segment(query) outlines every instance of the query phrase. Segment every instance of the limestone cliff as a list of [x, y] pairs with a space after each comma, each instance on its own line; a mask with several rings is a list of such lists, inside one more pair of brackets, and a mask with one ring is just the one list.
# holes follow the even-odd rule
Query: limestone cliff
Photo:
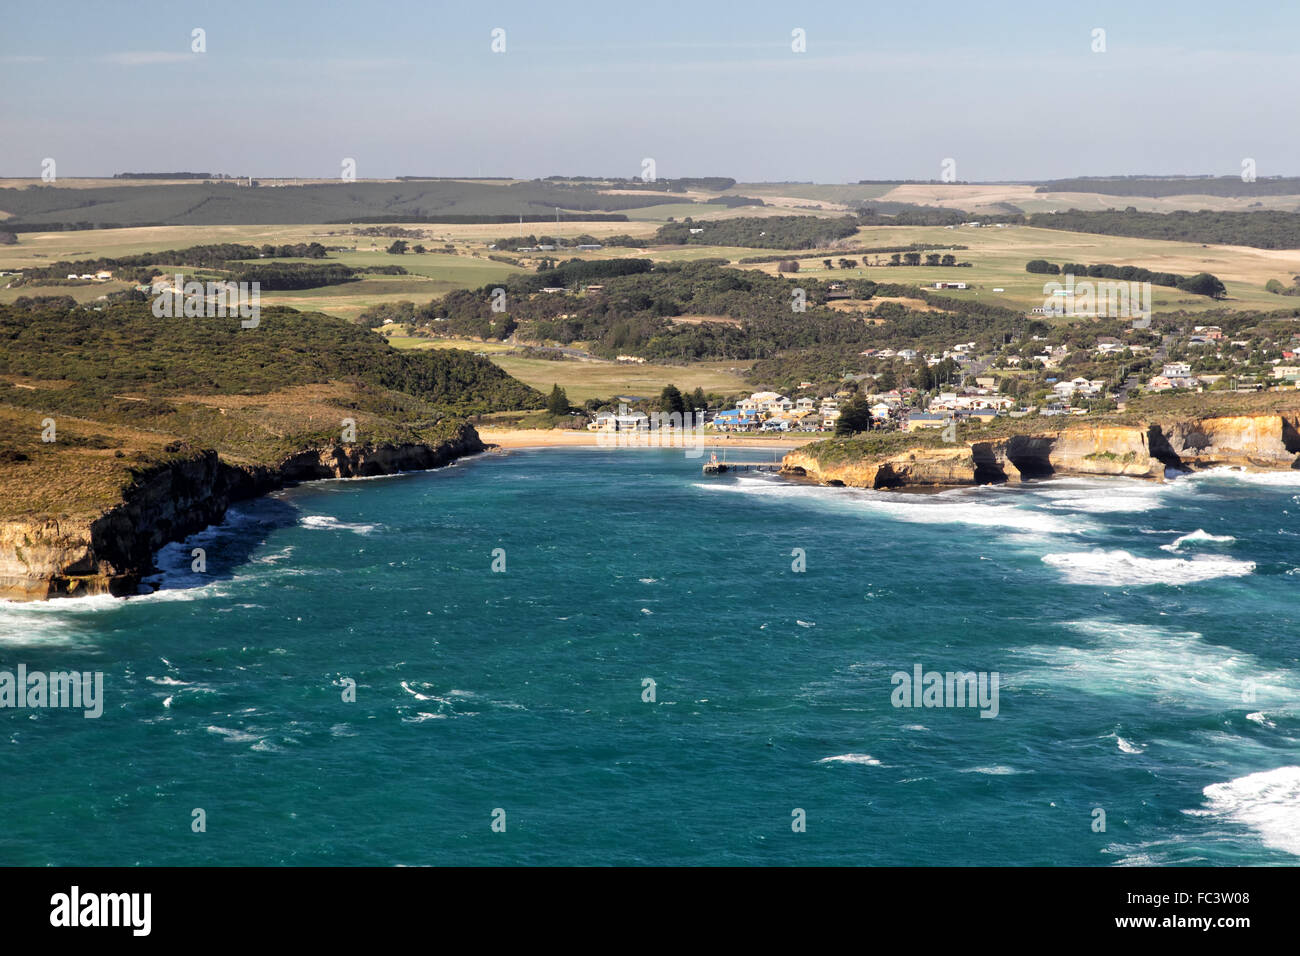
[[451, 439], [437, 445], [417, 444], [344, 445], [300, 451], [274, 466], [227, 464], [213, 450], [200, 451], [148, 470], [123, 491], [121, 502], [96, 518], [58, 520], [46, 516], [0, 522], [0, 598], [22, 600], [102, 594], [127, 595], [136, 593], [141, 578], [153, 570], [153, 557], [161, 547], [220, 521], [231, 503], [282, 487], [288, 482], [326, 478], [349, 478], [439, 467], [485, 448], [475, 429], [464, 424]]
[[1116, 475], [1162, 480], [1167, 469], [1192, 470], [1226, 465], [1256, 470], [1300, 469], [1300, 435], [1295, 418], [1279, 414], [1179, 420], [1138, 425], [1076, 425], [987, 440], [914, 448], [888, 454], [830, 454], [814, 445], [791, 452], [783, 460], [783, 471], [789, 475], [804, 476], [823, 484], [877, 488], [962, 486], [1047, 477], [1055, 475]]

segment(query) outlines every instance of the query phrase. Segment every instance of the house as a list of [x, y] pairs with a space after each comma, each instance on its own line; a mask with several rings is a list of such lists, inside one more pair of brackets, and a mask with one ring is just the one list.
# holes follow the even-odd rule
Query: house
[[988, 389], [992, 389], [996, 387], [997, 383], [996, 377], [992, 376], [977, 376], [975, 380], [977, 386]]
[[945, 281], [936, 281], [934, 285], [934, 289], [956, 289], [963, 290], [967, 289], [967, 282]]
[[628, 431], [645, 431], [649, 429], [649, 419], [645, 414], [638, 412], [619, 414], [607, 411], [597, 413], [594, 421], [588, 424], [587, 428], [591, 431], [619, 432]]
[[922, 428], [943, 428], [952, 420], [951, 416], [945, 414], [913, 411], [908, 414], [901, 424], [902, 430], [907, 431], [912, 431]]
[[894, 407], [884, 402], [879, 402], [871, 406], [870, 410], [873, 418], [884, 421], [890, 419], [893, 408]]
[[704, 231], [702, 227], [693, 227], [688, 230], [691, 235], [698, 235]]
[[[794, 403], [787, 397], [775, 392], [756, 392], [747, 400], [753, 408], [760, 412], [768, 414], [777, 414], [788, 411], [794, 407]], [[741, 408], [749, 407], [743, 402], [738, 402], [736, 407]]]
[[565, 287], [557, 287], [551, 286], [549, 287], [544, 287], [540, 290], [544, 293], [551, 294], [562, 293], [566, 291]]
[[815, 399], [807, 397], [803, 397], [796, 400], [794, 405], [796, 413], [804, 413], [813, 411], [816, 405]]
[[554, 251], [556, 248], [556, 246], [552, 244], [540, 244], [535, 248], [539, 251]]
[[717, 428], [724, 431], [733, 430], [749, 430], [759, 427], [760, 419], [756, 412], [738, 408], [736, 409], [720, 411], [713, 417], [712, 424]]
[[581, 251], [592, 251], [602, 249], [602, 244], [579, 244], [576, 248]]
[[1186, 378], [1190, 376], [1190, 363], [1165, 363], [1162, 369], [1162, 375], [1169, 378]]
[[1193, 332], [1199, 334], [1209, 341], [1221, 341], [1224, 337], [1221, 327], [1216, 326], [1194, 326]]
[[1273, 378], [1291, 381], [1295, 381], [1300, 378], [1300, 366], [1279, 365], [1273, 367], [1272, 372]]

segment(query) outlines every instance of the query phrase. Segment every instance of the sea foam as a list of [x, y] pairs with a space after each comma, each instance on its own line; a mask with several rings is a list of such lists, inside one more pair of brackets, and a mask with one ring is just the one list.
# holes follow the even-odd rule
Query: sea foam
[[1238, 577], [1251, 574], [1256, 568], [1255, 563], [1226, 557], [1209, 557], [1161, 559], [1136, 556], [1125, 550], [1094, 549], [1088, 552], [1053, 553], [1044, 556], [1041, 561], [1058, 569], [1069, 583], [1085, 585], [1118, 586], [1180, 585], [1224, 577]]
[[1203, 791], [1206, 801], [1205, 809], [1185, 811], [1190, 815], [1214, 817], [1247, 826], [1256, 832], [1265, 846], [1300, 856], [1300, 766], [1287, 766], [1273, 770], [1254, 773], [1226, 782], [1207, 786]]

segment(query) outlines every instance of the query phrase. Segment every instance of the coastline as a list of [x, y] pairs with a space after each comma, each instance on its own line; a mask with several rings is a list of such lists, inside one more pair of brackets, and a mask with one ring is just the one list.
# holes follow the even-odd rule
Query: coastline
[[[633, 435], [620, 441], [618, 437], [587, 431], [551, 429], [503, 429], [477, 427], [478, 435], [485, 444], [497, 446], [502, 449], [554, 447], [588, 447], [636, 449], [682, 447], [681, 441], [665, 440], [661, 445], [653, 433], [646, 433], [639, 442]], [[796, 438], [787, 437], [773, 438], [719, 434], [699, 435], [699, 447], [738, 448], [765, 448], [777, 451], [790, 451], [827, 437], [825, 434]], [[686, 447], [692, 447], [697, 436], [691, 432]]]
[[440, 468], [487, 450], [471, 426], [462, 423], [451, 438], [435, 444], [421, 442], [343, 445], [303, 449], [276, 464], [231, 464], [212, 449], [201, 450], [186, 458], [160, 464], [141, 474], [116, 503], [99, 514], [67, 519], [42, 516], [0, 522], [0, 600], [33, 601], [96, 595], [135, 597], [144, 578], [158, 570], [155, 560], [160, 548], [221, 521], [232, 504], [305, 482], [375, 477]]

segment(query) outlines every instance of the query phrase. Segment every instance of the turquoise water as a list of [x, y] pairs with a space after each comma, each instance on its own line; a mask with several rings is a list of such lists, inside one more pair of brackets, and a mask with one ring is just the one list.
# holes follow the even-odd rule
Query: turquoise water
[[[1074, 479], [922, 495], [801, 486], [767, 475], [707, 477], [679, 450], [549, 449], [476, 458], [439, 471], [370, 480], [311, 483], [235, 509], [227, 522], [161, 554], [162, 589], [149, 596], [0, 606], [0, 669], [103, 671], [106, 703], [99, 720], [66, 710], [0, 710], [0, 864], [1295, 864], [1300, 857], [1300, 520], [1300, 475], [1203, 475], [1159, 485], [1123, 479]], [[969, 707], [893, 707], [891, 674], [924, 670], [999, 673], [998, 716]], [[190, 548], [206, 549], [207, 573], [190, 573]], [[206, 832], [192, 832], [193, 809], [206, 812]], [[806, 812], [806, 833], [792, 830], [793, 810]], [[356, 681], [356, 702], [343, 701], [346, 678]], [[495, 809], [505, 810], [505, 833], [492, 830]], [[493, 572], [494, 549], [504, 549], [505, 572]]]

